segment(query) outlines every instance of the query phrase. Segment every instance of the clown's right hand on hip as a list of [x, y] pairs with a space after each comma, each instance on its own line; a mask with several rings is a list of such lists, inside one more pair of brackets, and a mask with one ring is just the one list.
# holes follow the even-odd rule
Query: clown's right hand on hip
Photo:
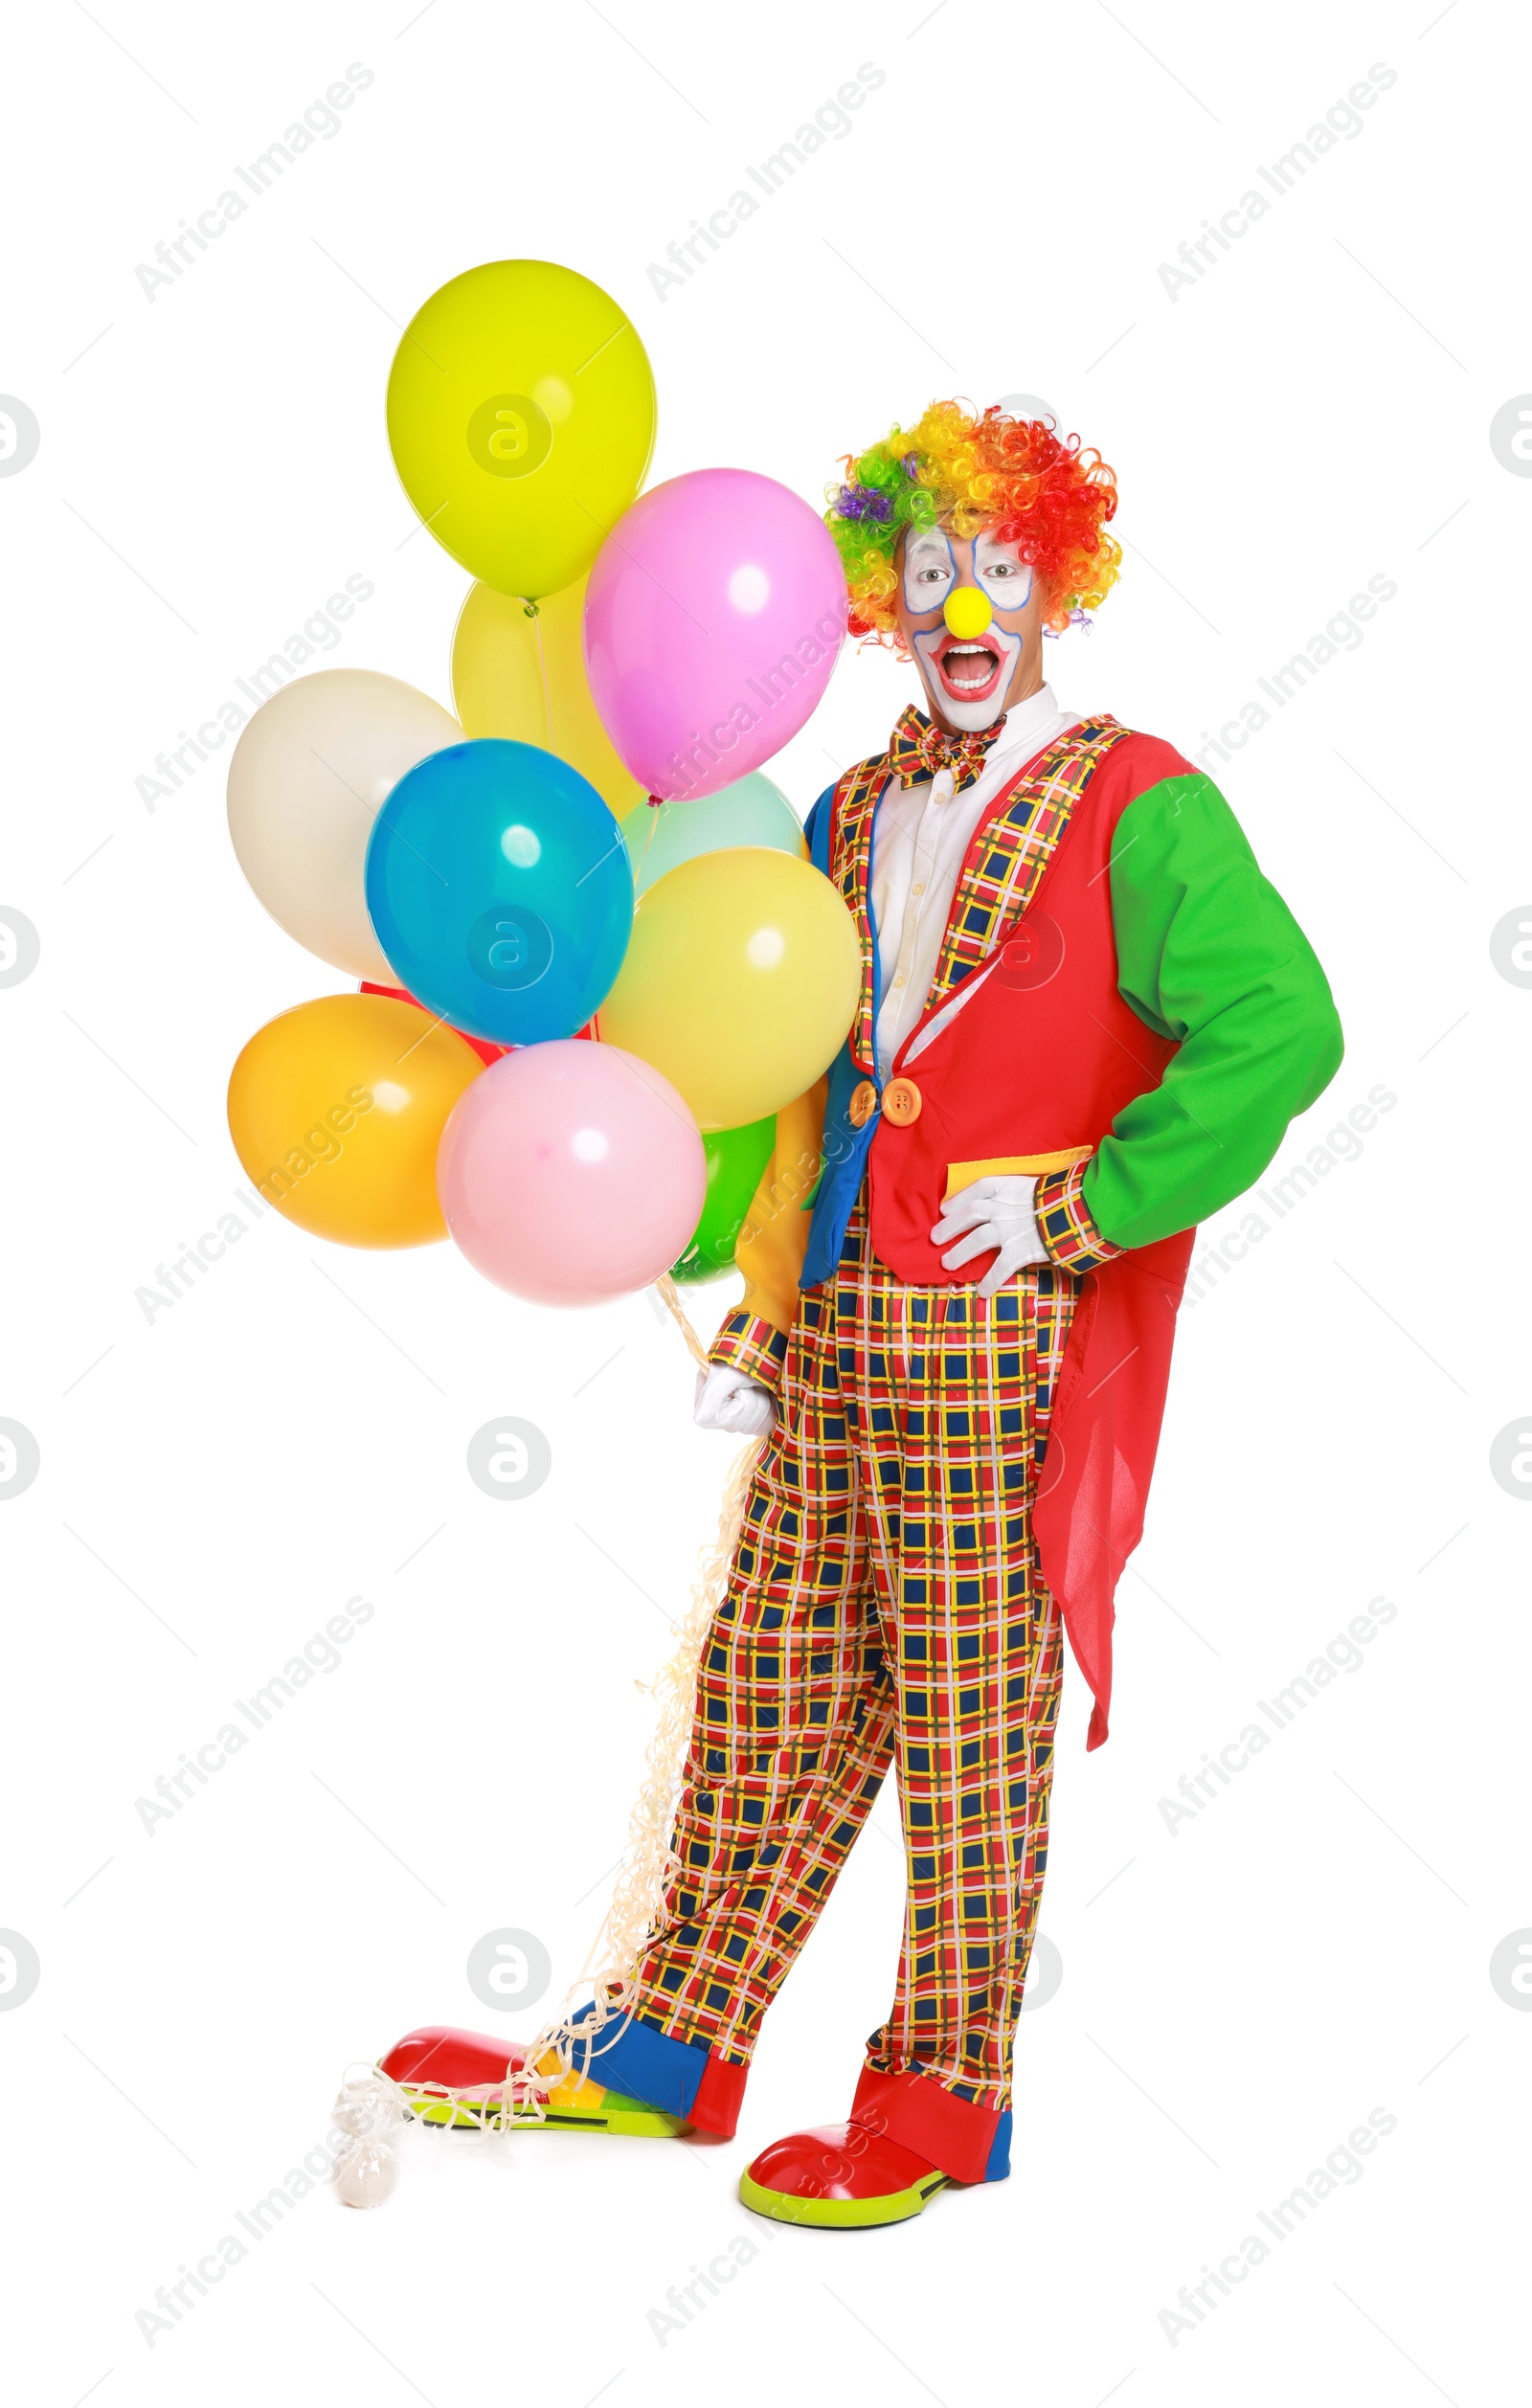
[[776, 1418], [775, 1401], [766, 1389], [731, 1365], [711, 1365], [698, 1371], [693, 1421], [701, 1428], [718, 1429], [744, 1436], [761, 1436], [770, 1432]]
[[953, 1271], [984, 1252], [996, 1250], [996, 1260], [978, 1286], [979, 1294], [991, 1297], [1021, 1267], [1048, 1260], [1034, 1216], [1035, 1178], [1017, 1175], [993, 1175], [977, 1180], [946, 1201], [941, 1217], [930, 1234], [938, 1248], [958, 1237], [963, 1241], [942, 1255], [943, 1267]]

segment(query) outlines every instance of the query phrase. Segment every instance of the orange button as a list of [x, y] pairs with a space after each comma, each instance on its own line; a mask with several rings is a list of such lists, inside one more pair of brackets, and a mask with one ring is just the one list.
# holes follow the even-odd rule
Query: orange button
[[885, 1118], [897, 1127], [908, 1126], [917, 1119], [922, 1110], [922, 1096], [914, 1082], [900, 1076], [890, 1082], [884, 1090], [882, 1107]]
[[870, 1118], [877, 1106], [877, 1091], [870, 1081], [863, 1080], [852, 1091], [847, 1108], [848, 1117], [852, 1126], [859, 1129]]

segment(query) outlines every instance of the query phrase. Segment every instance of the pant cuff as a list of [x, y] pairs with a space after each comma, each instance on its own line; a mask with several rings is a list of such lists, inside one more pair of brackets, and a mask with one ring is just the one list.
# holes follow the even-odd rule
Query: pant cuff
[[958, 2182], [974, 2183], [1003, 2179], [1008, 2174], [1012, 2111], [1000, 2110], [965, 2101], [915, 2066], [890, 2075], [864, 2065], [853, 2103], [852, 2117], [871, 2123]]
[[[688, 2040], [664, 2033], [654, 2025], [635, 2016], [606, 2027], [589, 2049], [575, 2048], [573, 2059], [576, 2070], [609, 2089], [692, 2124], [697, 2128], [727, 2138], [735, 2134], [749, 2068], [730, 2062], [711, 2051], [704, 2039]], [[591, 2011], [587, 2007], [575, 2020], [584, 2020]]]

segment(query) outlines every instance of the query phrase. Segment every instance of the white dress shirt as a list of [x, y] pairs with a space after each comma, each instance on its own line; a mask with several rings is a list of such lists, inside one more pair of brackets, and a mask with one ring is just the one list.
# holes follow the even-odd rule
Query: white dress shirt
[[877, 1069], [884, 1080], [901, 1045], [925, 1009], [962, 863], [986, 807], [1030, 758], [1078, 722], [1079, 713], [1061, 710], [1048, 685], [1011, 709], [977, 780], [956, 795], [950, 770], [906, 788], [894, 785], [877, 805], [870, 885], [884, 994], [876, 1028]]

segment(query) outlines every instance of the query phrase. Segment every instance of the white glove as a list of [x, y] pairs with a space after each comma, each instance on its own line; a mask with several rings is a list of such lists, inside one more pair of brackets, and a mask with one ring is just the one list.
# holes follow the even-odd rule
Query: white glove
[[991, 1297], [1021, 1267], [1048, 1260], [1032, 1209], [1036, 1180], [1026, 1175], [992, 1175], [971, 1182], [945, 1203], [941, 1217], [930, 1234], [938, 1248], [965, 1232], [971, 1232], [942, 1257], [943, 1266], [951, 1271], [990, 1249], [998, 1249], [996, 1261], [978, 1286], [978, 1294]]
[[759, 1436], [769, 1433], [777, 1417], [774, 1399], [766, 1389], [731, 1365], [713, 1365], [698, 1369], [693, 1421], [698, 1427], [721, 1429], [744, 1436]]

